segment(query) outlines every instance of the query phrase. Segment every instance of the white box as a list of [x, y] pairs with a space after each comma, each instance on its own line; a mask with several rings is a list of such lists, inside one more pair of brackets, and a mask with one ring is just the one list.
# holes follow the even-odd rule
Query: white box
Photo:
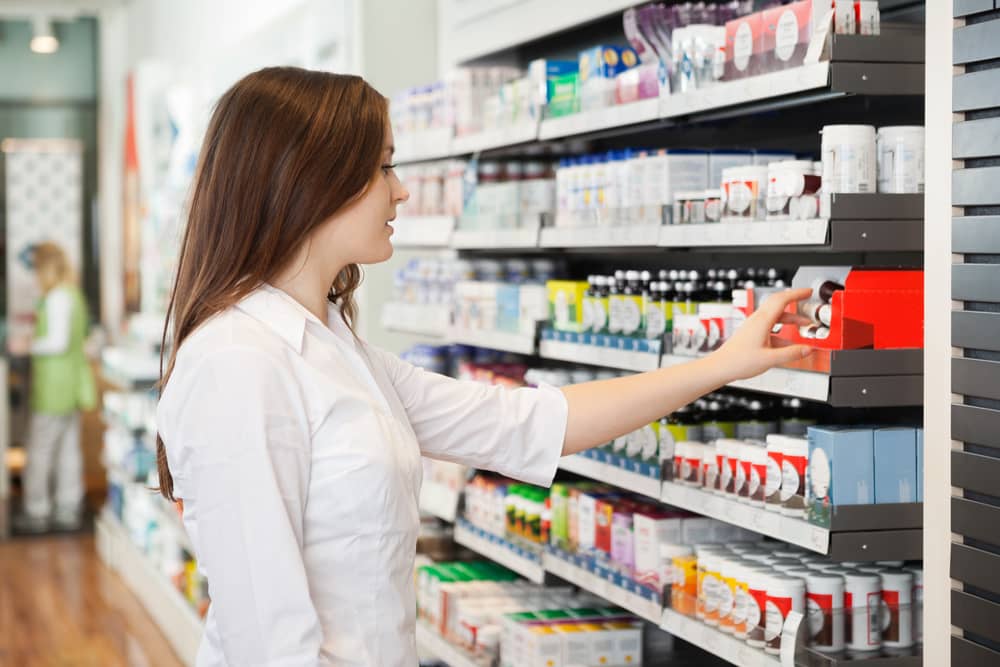
[[635, 571], [636, 581], [660, 591], [660, 574], [659, 551], [661, 544], [680, 544], [682, 539], [682, 517], [650, 515], [636, 512], [633, 516], [633, 523]]

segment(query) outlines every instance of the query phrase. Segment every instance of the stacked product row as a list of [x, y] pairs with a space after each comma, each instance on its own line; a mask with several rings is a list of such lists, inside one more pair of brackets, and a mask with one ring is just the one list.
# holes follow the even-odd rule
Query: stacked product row
[[[704, 442], [689, 440], [672, 443], [661, 439], [660, 450], [664, 480], [698, 488], [789, 516], [804, 518], [817, 525], [829, 527], [838, 506], [921, 502], [923, 498], [921, 475], [917, 474], [923, 463], [923, 434], [920, 428], [887, 426], [883, 427], [808, 426], [806, 438], [773, 433], [746, 440], [722, 437]], [[674, 444], [672, 458], [669, 444]], [[765, 426], [762, 421], [753, 426]]]
[[835, 653], [847, 651], [854, 657], [864, 658], [879, 650], [906, 653], [922, 639], [923, 573], [919, 563], [906, 566], [902, 561], [837, 563], [787, 546], [774, 547], [768, 544], [733, 543], [724, 545], [699, 544], [694, 546], [674, 545], [663, 547], [665, 602], [673, 611], [703, 620], [707, 625], [746, 641], [749, 646], [774, 654], [780, 654], [784, 625], [792, 611], [804, 614], [810, 645], [820, 652]]
[[618, 609], [606, 607], [605, 601], [585, 593], [574, 593], [570, 587], [542, 586], [520, 581], [515, 574], [490, 561], [440, 563], [422, 567], [417, 570], [417, 595], [418, 617], [448, 641], [468, 652], [474, 661], [485, 666], [500, 664], [511, 665], [575, 664], [586, 667], [642, 665], [642, 625], [632, 616]]
[[[635, 349], [634, 339], [663, 341], [663, 351], [677, 355], [696, 356], [718, 349], [766, 299], [789, 286], [782, 271], [729, 270], [706, 272], [707, 283], [699, 271], [677, 272], [677, 282], [667, 270], [659, 270], [656, 282], [651, 271], [620, 271], [609, 277], [592, 276], [586, 281], [549, 281], [549, 328], [544, 335], [561, 341], [625, 349]], [[889, 348], [920, 347], [922, 271], [852, 269], [848, 267], [800, 267], [790, 282], [790, 287], [811, 287], [814, 296], [799, 303], [799, 313], [811, 321], [798, 327], [782, 325], [779, 335], [786, 339], [828, 349]]]
[[754, 3], [743, 0], [685, 3], [669, 7], [657, 2], [623, 12], [621, 43], [596, 44], [579, 52], [576, 60], [533, 60], [525, 70], [511, 67], [483, 66], [460, 67], [449, 73], [443, 81], [406, 90], [394, 97], [390, 108], [393, 124], [400, 136], [435, 129], [447, 130], [459, 137], [495, 129], [535, 123], [546, 117], [557, 117], [709, 87], [717, 83], [813, 63], [824, 57], [823, 45], [828, 33], [879, 35], [880, 18], [877, 0], [802, 0], [751, 14]]

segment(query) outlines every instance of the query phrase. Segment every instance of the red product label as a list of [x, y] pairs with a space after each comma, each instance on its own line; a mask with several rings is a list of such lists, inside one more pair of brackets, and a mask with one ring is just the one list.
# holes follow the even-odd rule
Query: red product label
[[723, 477], [722, 472], [724, 468], [723, 467], [725, 464], [725, 457], [721, 454], [716, 454], [717, 465], [719, 470], [719, 474], [716, 480], [713, 488], [716, 490], [720, 490]]
[[808, 593], [807, 596], [808, 600], [815, 602], [823, 611], [832, 610], [833, 606], [833, 596], [829, 594], [822, 594]]
[[776, 597], [766, 596], [766, 602], [772, 604], [779, 609], [783, 618], [787, 618], [788, 614], [791, 610], [792, 606], [792, 597]]
[[891, 590], [883, 590], [881, 596], [882, 594], [882, 600], [891, 608], [898, 608], [899, 604], [899, 591]]
[[752, 468], [750, 461], [746, 460], [739, 460], [738, 462], [742, 469], [743, 473], [744, 484], [741, 489], [738, 489], [738, 494], [743, 497], [749, 497], [750, 493], [751, 467]]

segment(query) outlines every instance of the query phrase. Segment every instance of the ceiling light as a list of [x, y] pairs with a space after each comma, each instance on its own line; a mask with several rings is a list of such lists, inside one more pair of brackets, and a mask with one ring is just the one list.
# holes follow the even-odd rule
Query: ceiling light
[[59, 47], [59, 42], [55, 35], [52, 21], [46, 17], [36, 17], [32, 20], [33, 30], [33, 35], [30, 43], [30, 47], [33, 52], [41, 54], [51, 54], [57, 51]]

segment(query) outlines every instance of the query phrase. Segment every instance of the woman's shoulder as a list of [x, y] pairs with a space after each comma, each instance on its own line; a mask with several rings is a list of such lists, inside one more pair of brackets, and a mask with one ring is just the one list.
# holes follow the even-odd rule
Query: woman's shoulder
[[212, 317], [202, 324], [183, 341], [178, 350], [174, 370], [192, 369], [209, 359], [217, 359], [221, 357], [242, 357], [248, 361], [273, 362], [280, 362], [283, 356], [281, 341], [269, 332], [267, 328], [235, 307], [231, 307]]

